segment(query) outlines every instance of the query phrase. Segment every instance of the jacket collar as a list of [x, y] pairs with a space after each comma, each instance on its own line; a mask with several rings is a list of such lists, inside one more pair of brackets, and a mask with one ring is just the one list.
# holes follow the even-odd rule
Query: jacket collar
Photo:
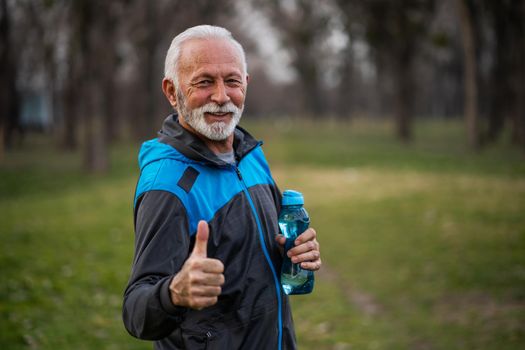
[[[160, 142], [170, 145], [185, 156], [195, 161], [203, 162], [219, 166], [228, 165], [224, 161], [220, 160], [205, 144], [201, 139], [181, 126], [179, 122], [177, 113], [173, 113], [164, 120], [162, 128], [158, 133], [158, 138]], [[263, 143], [256, 140], [245, 130], [241, 127], [237, 126], [234, 132], [234, 140], [233, 145], [236, 162], [239, 161], [256, 147]]]

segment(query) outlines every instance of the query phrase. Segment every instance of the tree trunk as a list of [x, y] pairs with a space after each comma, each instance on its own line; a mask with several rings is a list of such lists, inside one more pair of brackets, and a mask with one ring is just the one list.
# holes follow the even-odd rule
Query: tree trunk
[[87, 171], [94, 173], [105, 173], [109, 167], [109, 152], [105, 133], [104, 100], [111, 97], [104, 95], [104, 91], [101, 87], [104, 72], [101, 66], [105, 64], [104, 56], [108, 54], [105, 50], [114, 50], [114, 47], [104, 47], [104, 32], [101, 28], [100, 16], [107, 16], [107, 8], [103, 6], [104, 2], [85, 0], [78, 0], [76, 11], [78, 23], [78, 34], [82, 64], [79, 71], [82, 72], [78, 85], [82, 95], [82, 112], [84, 132], [84, 165]]
[[324, 106], [319, 79], [316, 62], [304, 58], [296, 63], [295, 67], [299, 74], [303, 91], [303, 105], [305, 110], [305, 114], [313, 115], [318, 117], [321, 116], [324, 111]]
[[512, 75], [510, 79], [513, 98], [513, 107], [511, 113], [511, 118], [513, 126], [512, 139], [513, 143], [520, 145], [525, 151], [525, 38], [525, 23], [524, 19], [525, 13], [525, 3], [520, 0], [511, 1], [509, 15], [510, 39], [511, 45], [509, 51]]
[[109, 168], [109, 164], [108, 149], [105, 131], [105, 119], [102, 110], [104, 96], [102, 96], [102, 90], [98, 88], [96, 82], [92, 82], [88, 86], [90, 99], [89, 108], [87, 108], [87, 113], [84, 126], [85, 137], [84, 144], [84, 165], [89, 172], [96, 173], [106, 173]]
[[[4, 158], [5, 150], [4, 142], [5, 144], [4, 135], [5, 131], [4, 130], [4, 126], [0, 120], [0, 164], [1, 164]], [[1, 91], [0, 94], [2, 93]]]
[[102, 115], [104, 120], [103, 131], [105, 142], [108, 146], [118, 139], [119, 133], [118, 117], [115, 108], [116, 93], [115, 72], [117, 66], [116, 41], [116, 34], [115, 23], [117, 20], [114, 7], [115, 3], [108, 2], [104, 5], [106, 8], [106, 13], [101, 20], [101, 34], [98, 45], [99, 45], [98, 52], [102, 51], [105, 53], [100, 57], [101, 83], [103, 94], [103, 98]]
[[[78, 115], [79, 111], [77, 107], [78, 100], [76, 99], [74, 86], [72, 81], [66, 82], [62, 93], [62, 97], [63, 111], [61, 121], [62, 122], [61, 131], [60, 148], [67, 150], [76, 150], [78, 147]], [[70, 75], [70, 79], [74, 80], [73, 75]]]
[[509, 74], [511, 73], [509, 63], [509, 51], [512, 46], [509, 41], [508, 20], [508, 8], [505, 4], [496, 2], [489, 2], [490, 8], [490, 14], [493, 20], [495, 45], [493, 53], [494, 57], [494, 63], [490, 75], [489, 92], [490, 100], [488, 120], [488, 128], [484, 134], [481, 141], [483, 144], [494, 142], [498, 137], [503, 129], [505, 120], [509, 115], [511, 105], [509, 99], [512, 95], [509, 83]]
[[[79, 144], [79, 113], [83, 109], [79, 107], [80, 100], [77, 98], [78, 92], [78, 88], [77, 84], [82, 81], [80, 69], [78, 62], [78, 47], [74, 44], [80, 34], [75, 32], [69, 39], [68, 46], [68, 53], [67, 78], [61, 91], [61, 113], [58, 145], [64, 150], [72, 151], [77, 149]], [[71, 27], [76, 27], [72, 23]]]
[[410, 49], [405, 52], [398, 55], [397, 60], [398, 60], [394, 74], [396, 90], [395, 93], [395, 108], [396, 134], [401, 141], [407, 143], [411, 141], [413, 136], [412, 129], [412, 96], [413, 92], [412, 87], [412, 67], [411, 63], [412, 59], [412, 54]]
[[156, 99], [159, 89], [159, 82], [155, 80], [155, 73], [157, 68], [155, 64], [155, 55], [158, 43], [157, 23], [157, 15], [154, 1], [147, 1], [142, 3], [138, 3], [142, 12], [142, 16], [140, 20], [141, 25], [140, 29], [135, 36], [136, 44], [139, 49], [138, 53], [140, 61], [140, 71], [137, 90], [142, 97], [138, 103], [138, 107], [133, 125], [133, 134], [138, 141], [143, 141], [151, 137], [156, 127], [154, 124], [157, 108]]
[[9, 30], [8, 13], [6, 0], [0, 0], [0, 161], [2, 160], [5, 151], [6, 139], [6, 128], [9, 111], [9, 85], [8, 81], [9, 67], [9, 57], [10, 53], [9, 40]]
[[355, 111], [356, 106], [353, 104], [356, 100], [354, 97], [355, 92], [352, 91], [353, 73], [353, 53], [350, 44], [348, 44], [348, 48], [344, 51], [343, 65], [340, 72], [340, 80], [338, 89], [337, 110], [337, 116], [341, 119], [349, 119], [351, 114]]
[[5, 148], [11, 147], [13, 140], [13, 135], [16, 130], [20, 131], [19, 118], [19, 97], [16, 88], [16, 72], [17, 70], [16, 61], [13, 57], [13, 52], [10, 43], [10, 28], [8, 8], [6, 0], [1, 0], [0, 3], [0, 159], [2, 158]]
[[462, 37], [464, 56], [464, 85], [465, 93], [464, 110], [467, 132], [468, 145], [473, 149], [479, 149], [478, 106], [477, 62], [476, 55], [476, 44], [473, 18], [473, 14], [468, 5], [466, 0], [457, 0]]

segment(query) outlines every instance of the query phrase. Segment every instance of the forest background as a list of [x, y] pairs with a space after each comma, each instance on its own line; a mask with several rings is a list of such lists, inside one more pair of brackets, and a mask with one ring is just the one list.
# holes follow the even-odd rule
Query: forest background
[[316, 289], [312, 296], [292, 298], [300, 348], [311, 349], [515, 349], [525, 346], [525, 2], [517, 0], [398, 0], [325, 0], [174, 1], [118, 0], [0, 0], [0, 270], [4, 280], [0, 286], [0, 347], [8, 349], [144, 349], [152, 345], [126, 335], [119, 313], [133, 252], [132, 199], [137, 175], [136, 155], [142, 141], [153, 138], [171, 108], [160, 90], [165, 54], [173, 37], [187, 27], [205, 23], [227, 27], [246, 49], [250, 82], [242, 125], [265, 142], [264, 149], [280, 187], [302, 190], [322, 247], [324, 266], [317, 276]]

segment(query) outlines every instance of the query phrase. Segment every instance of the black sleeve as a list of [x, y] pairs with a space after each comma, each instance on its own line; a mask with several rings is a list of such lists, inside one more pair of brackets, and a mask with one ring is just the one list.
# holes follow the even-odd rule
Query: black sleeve
[[272, 187], [272, 192], [274, 199], [275, 204], [277, 212], [278, 213], [280, 212], [282, 204], [282, 194], [277, 184], [274, 184]]
[[180, 269], [189, 255], [190, 238], [188, 230], [188, 221], [185, 209], [179, 199], [173, 194], [163, 191], [149, 191], [140, 197], [135, 209], [135, 252], [131, 274], [124, 296], [123, 311], [123, 320], [126, 328], [130, 334], [138, 338], [150, 340], [158, 340], [168, 336], [178, 327], [181, 322], [185, 309], [172, 304], [168, 287], [172, 278]]

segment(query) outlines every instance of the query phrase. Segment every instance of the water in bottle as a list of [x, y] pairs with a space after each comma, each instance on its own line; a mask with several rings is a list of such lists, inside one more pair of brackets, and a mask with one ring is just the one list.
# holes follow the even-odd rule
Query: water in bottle
[[309, 293], [313, 290], [314, 282], [314, 276], [313, 271], [301, 269], [300, 264], [294, 264], [287, 255], [288, 250], [294, 247], [294, 242], [296, 238], [308, 228], [310, 221], [308, 214], [304, 208], [304, 199], [301, 193], [293, 190], [288, 190], [283, 193], [282, 206], [279, 216], [279, 227], [281, 232], [286, 238], [284, 259], [281, 271], [281, 282], [283, 289], [286, 294], [305, 294]]

